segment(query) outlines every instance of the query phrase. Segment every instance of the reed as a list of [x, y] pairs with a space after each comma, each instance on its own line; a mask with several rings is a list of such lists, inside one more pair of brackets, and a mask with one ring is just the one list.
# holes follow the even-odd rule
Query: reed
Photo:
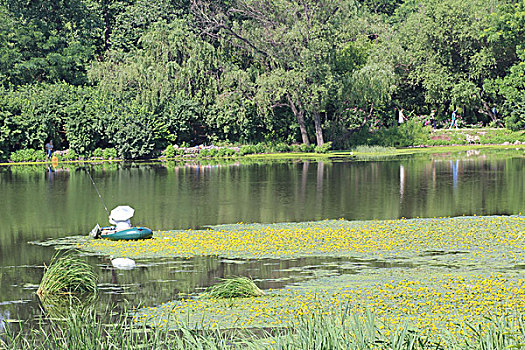
[[327, 316], [314, 312], [301, 318], [299, 323], [288, 329], [276, 342], [270, 349], [302, 349], [306, 350], [329, 349], [368, 349], [403, 350], [444, 349], [440, 344], [430, 341], [417, 330], [406, 324], [396, 327], [390, 327], [376, 320], [373, 314], [368, 311], [358, 315], [335, 315]]
[[170, 349], [176, 350], [197, 349], [220, 350], [245, 348], [243, 339], [236, 339], [235, 335], [212, 330], [202, 330], [196, 331], [184, 326], [176, 331], [165, 328], [153, 328], [135, 324], [128, 316], [128, 311], [121, 312], [117, 318], [113, 319], [114, 311], [108, 308], [99, 316], [94, 309], [80, 312], [77, 308], [72, 308], [67, 319], [59, 322], [42, 318], [37, 325], [23, 325], [21, 329], [13, 330], [8, 326], [5, 334], [0, 334], [0, 349], [19, 350], [47, 349], [60, 350], [96, 350], [117, 349], [121, 350]]
[[97, 295], [97, 276], [90, 265], [72, 253], [69, 252], [64, 254], [58, 253], [52, 259], [50, 265], [46, 268], [41, 282], [37, 291], [39, 297], [44, 299], [50, 296], [65, 295], [80, 295], [84, 294]]
[[225, 298], [248, 297], [257, 297], [266, 294], [260, 289], [256, 286], [252, 279], [245, 277], [234, 277], [232, 278], [223, 279], [222, 282], [209, 288], [207, 292], [209, 296], [217, 298]]
[[314, 312], [302, 318], [299, 323], [289, 328], [255, 334], [232, 330], [226, 331], [202, 328], [197, 330], [184, 324], [175, 330], [162, 327], [150, 328], [143, 325], [133, 323], [125, 310], [111, 322], [107, 322], [114, 314], [113, 310], [108, 309], [101, 315], [97, 315], [95, 311], [80, 312], [76, 309], [72, 309], [66, 322], [58, 322], [42, 319], [40, 323], [30, 328], [26, 325], [14, 332], [8, 324], [6, 333], [0, 335], [0, 349], [20, 350], [24, 349], [52, 349], [85, 350], [120, 349], [126, 350], [145, 349], [189, 349], [234, 350], [240, 349], [259, 350], [265, 349], [274, 350], [316, 350], [347, 349], [410, 350], [450, 349], [489, 350], [520, 349], [524, 347], [525, 326], [525, 318], [520, 316], [486, 319], [484, 327], [472, 327], [473, 333], [462, 338], [444, 338], [439, 342], [431, 341], [418, 330], [406, 324], [391, 326], [381, 323], [369, 312], [357, 315], [323, 315]]

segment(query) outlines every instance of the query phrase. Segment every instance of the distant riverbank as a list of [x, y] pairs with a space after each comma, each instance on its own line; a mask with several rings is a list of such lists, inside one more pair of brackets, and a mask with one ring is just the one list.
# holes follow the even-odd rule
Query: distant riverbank
[[[378, 145], [365, 145], [357, 146], [349, 150], [330, 150], [331, 143], [326, 143], [323, 147], [299, 144], [288, 145], [283, 143], [261, 143], [253, 145], [230, 145], [226, 144], [212, 145], [199, 145], [191, 147], [180, 147], [176, 145], [171, 145], [159, 153], [157, 157], [141, 160], [186, 161], [198, 161], [214, 159], [259, 158], [276, 159], [298, 159], [356, 157], [362, 155], [373, 156], [422, 153], [429, 153], [449, 151], [460, 151], [470, 149], [502, 149], [510, 147], [525, 147], [525, 135], [523, 131], [515, 132], [506, 129], [486, 128], [474, 128], [472, 129], [438, 129], [431, 132], [424, 143], [409, 147], [390, 147]], [[104, 162], [123, 161], [112, 148], [95, 150], [92, 155], [80, 155], [71, 150], [59, 150], [54, 153], [55, 161], [66, 162]], [[23, 164], [52, 164], [53, 158], [47, 158], [43, 150], [26, 149], [13, 152], [10, 156], [8, 161], [0, 162], [0, 165]]]

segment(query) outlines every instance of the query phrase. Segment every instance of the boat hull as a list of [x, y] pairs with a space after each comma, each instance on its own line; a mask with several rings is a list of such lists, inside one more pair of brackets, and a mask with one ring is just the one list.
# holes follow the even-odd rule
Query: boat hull
[[152, 238], [154, 232], [150, 229], [145, 227], [134, 227], [125, 230], [117, 231], [111, 228], [102, 228], [102, 230], [99, 237], [103, 239], [116, 240], [132, 240], [147, 239]]

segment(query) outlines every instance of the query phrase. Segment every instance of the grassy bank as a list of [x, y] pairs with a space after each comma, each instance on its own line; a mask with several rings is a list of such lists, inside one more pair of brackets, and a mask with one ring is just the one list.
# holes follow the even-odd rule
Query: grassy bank
[[149, 349], [249, 349], [253, 350], [304, 349], [385, 349], [393, 350], [402, 349], [486, 349], [499, 350], [522, 347], [525, 340], [525, 319], [521, 316], [510, 316], [485, 320], [483, 325], [469, 325], [462, 336], [458, 337], [447, 335], [437, 338], [433, 338], [423, 335], [418, 328], [407, 323], [399, 325], [386, 324], [380, 321], [369, 311], [353, 315], [343, 312], [337, 315], [325, 316], [314, 313], [303, 317], [294, 327], [269, 329], [258, 331], [232, 330], [226, 331], [215, 328], [203, 328], [197, 329], [184, 325], [173, 331], [163, 328], [151, 328], [131, 323], [125, 316], [108, 323], [101, 322], [101, 318], [93, 312], [71, 314], [69, 318], [59, 321], [43, 321], [36, 327], [29, 329], [23, 326], [16, 330], [8, 328], [6, 333], [0, 333], [0, 349], [25, 350], [39, 348], [77, 350], [120, 349], [124, 350]]

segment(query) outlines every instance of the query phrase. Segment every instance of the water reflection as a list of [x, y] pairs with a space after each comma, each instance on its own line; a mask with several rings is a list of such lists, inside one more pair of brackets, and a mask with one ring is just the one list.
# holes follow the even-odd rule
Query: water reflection
[[400, 185], [400, 202], [402, 202], [404, 193], [405, 185], [405, 169], [403, 165], [400, 165], [399, 169], [399, 173], [400, 181], [399, 179]]
[[[464, 154], [462, 160], [456, 155], [443, 154], [427, 160], [406, 159], [394, 161], [345, 162], [296, 162], [272, 164], [194, 165], [171, 166], [164, 164], [113, 164], [92, 168], [92, 175], [108, 207], [124, 204], [130, 205], [136, 209], [135, 224], [147, 226], [155, 230], [196, 227], [225, 223], [246, 222], [279, 222], [317, 220], [329, 218], [366, 219], [387, 219], [403, 217], [425, 217], [482, 214], [520, 213], [523, 194], [520, 171], [523, 167], [523, 158], [488, 159], [474, 153]], [[80, 167], [64, 165], [49, 173], [47, 167], [35, 172], [22, 167], [0, 168], [0, 191], [4, 200], [0, 202], [2, 233], [0, 239], [2, 247], [9, 247], [21, 235], [27, 240], [64, 236], [88, 232], [96, 222], [107, 225], [107, 217], [85, 170]]]
[[453, 189], [455, 190], [457, 189], [458, 181], [458, 176], [459, 160], [457, 159], [456, 158], [455, 162], [451, 160], [450, 162], [452, 170], [453, 182]]

